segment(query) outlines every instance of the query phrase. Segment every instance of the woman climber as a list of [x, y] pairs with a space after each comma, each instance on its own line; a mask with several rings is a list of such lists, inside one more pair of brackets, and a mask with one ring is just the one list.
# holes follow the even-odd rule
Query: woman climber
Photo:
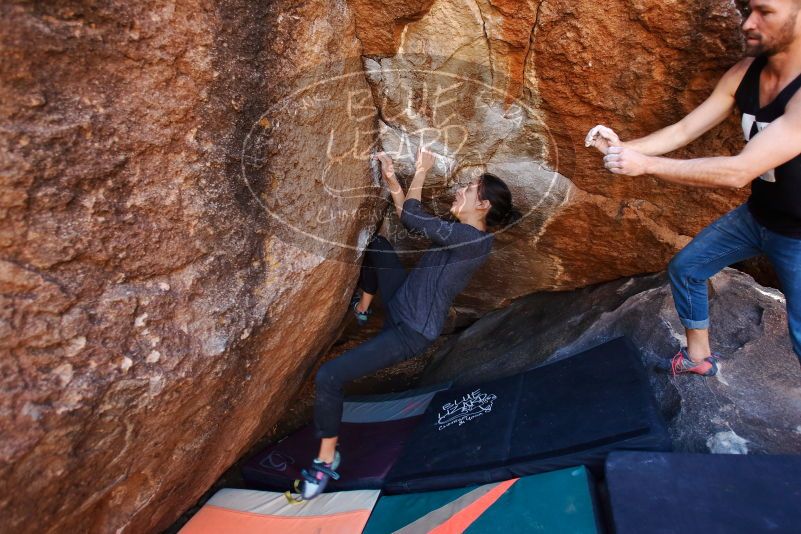
[[408, 274], [388, 240], [376, 235], [367, 247], [359, 281], [362, 298], [354, 299], [353, 308], [360, 326], [368, 320], [370, 303], [377, 291], [381, 292], [387, 314], [382, 331], [374, 337], [321, 366], [316, 376], [316, 395], [314, 411], [315, 434], [322, 440], [318, 456], [296, 486], [303, 500], [320, 495], [331, 478], [338, 479], [339, 453], [337, 449], [338, 431], [343, 409], [343, 387], [345, 383], [420, 354], [440, 335], [452, 300], [466, 286], [472, 275], [488, 258], [494, 238], [488, 227], [503, 228], [517, 221], [521, 214], [512, 207], [511, 193], [504, 182], [492, 174], [484, 174], [457, 191], [449, 211], [459, 222], [446, 221], [424, 210], [421, 203], [421, 194], [426, 175], [434, 161], [434, 154], [421, 147], [417, 152], [416, 171], [406, 196], [394, 174], [393, 162], [385, 152], [372, 156], [380, 161], [383, 177], [389, 189], [400, 220], [407, 228], [421, 232], [436, 246], [427, 251]]

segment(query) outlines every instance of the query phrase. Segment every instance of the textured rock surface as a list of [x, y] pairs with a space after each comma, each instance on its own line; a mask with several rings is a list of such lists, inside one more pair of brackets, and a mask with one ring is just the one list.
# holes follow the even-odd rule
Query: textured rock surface
[[[668, 419], [676, 450], [702, 452], [801, 453], [801, 367], [790, 346], [783, 297], [778, 291], [758, 286], [749, 275], [728, 268], [712, 279], [710, 308], [713, 346], [725, 356], [718, 376], [710, 379], [684, 376], [673, 379], [664, 373], [650, 372], [650, 379], [663, 412]], [[462, 384], [476, 383], [519, 372], [532, 366], [571, 355], [618, 336], [627, 335], [642, 352], [645, 366], [652, 366], [658, 359], [674, 354], [685, 341], [664, 274], [617, 281], [572, 292], [530, 295], [484, 317], [440, 349], [424, 372], [424, 382], [431, 383], [450, 379]]]
[[[361, 53], [349, 13], [337, 1], [319, 0], [297, 5], [290, 2], [115, 2], [3, 3], [0, 7], [0, 88], [1, 146], [0, 323], [0, 514], [4, 531], [158, 532], [186, 508], [281, 414], [317, 355], [332, 344], [357, 273], [352, 249], [294, 238], [282, 223], [315, 219], [317, 206], [370, 210], [373, 200], [332, 195], [330, 186], [370, 187], [373, 181], [365, 159], [342, 158], [321, 177], [320, 169], [331, 130], [351, 138], [359, 132], [341, 97], [368, 89], [361, 67], [315, 92], [333, 105], [296, 114], [300, 104], [282, 99], [303, 86], [323, 61], [357, 57]], [[372, 221], [368, 214], [337, 223], [338, 239], [353, 246]], [[329, 75], [347, 74], [348, 62], [327, 68]], [[369, 122], [371, 109], [363, 105], [360, 115]]]
[[[622, 0], [601, 3], [560, 0], [478, 0], [466, 2], [447, 0], [404, 5], [388, 2], [376, 11], [372, 2], [350, 1], [366, 54], [365, 65], [382, 120], [381, 140], [384, 148], [399, 155], [401, 173], [411, 174], [413, 150], [421, 138], [443, 156], [424, 195], [433, 211], [446, 212], [453, 186], [484, 170], [498, 174], [510, 184], [518, 204], [527, 215], [521, 224], [498, 237], [495, 255], [456, 302], [465, 314], [480, 313], [531, 292], [546, 289], [567, 289], [638, 273], [658, 271], [704, 225], [742, 200], [747, 192], [695, 190], [656, 182], [653, 178], [613, 178], [603, 170], [598, 154], [583, 147], [583, 134], [601, 121], [616, 128], [624, 138], [642, 135], [676, 120], [708, 96], [718, 76], [740, 56], [739, 14], [731, 1], [665, 2]], [[741, 146], [734, 118], [682, 154], [726, 154]], [[420, 246], [399, 231], [394, 239], [405, 248]], [[392, 236], [398, 224], [390, 213], [386, 232]]]
[[[566, 1], [544, 1], [533, 56], [535, 60], [539, 91], [546, 114], [561, 125], [565, 143], [581, 144], [580, 136], [598, 121], [614, 127], [624, 139], [640, 136], [677, 120], [707, 97], [721, 72], [740, 57], [739, 17], [733, 2], [723, 0], [648, 2], [640, 0], [617, 0], [592, 6]], [[706, 224], [747, 196], [747, 191], [703, 190], [670, 185], [648, 177], [613, 179], [599, 169], [599, 156], [577, 146], [570, 176], [578, 192], [568, 206], [551, 221], [538, 246], [558, 266], [555, 286], [574, 287], [636, 273], [662, 270], [667, 260]], [[716, 129], [679, 155], [722, 154], [738, 150], [743, 145], [735, 117]], [[590, 83], [575, 83], [586, 78]]]

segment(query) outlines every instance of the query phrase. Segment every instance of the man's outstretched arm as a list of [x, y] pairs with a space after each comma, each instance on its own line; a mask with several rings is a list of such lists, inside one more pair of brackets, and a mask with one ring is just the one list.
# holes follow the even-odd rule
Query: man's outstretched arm
[[607, 155], [604, 159], [606, 167], [613, 173], [634, 176], [642, 174], [653, 174], [667, 181], [692, 186], [741, 188], [762, 174], [783, 164], [801, 154], [801, 93], [797, 93], [788, 104], [783, 115], [753, 137], [740, 154], [729, 157], [715, 157], [684, 160], [648, 156], [626, 147], [610, 147]]
[[655, 156], [664, 154], [685, 146], [725, 120], [734, 111], [736, 90], [752, 61], [749, 57], [741, 61], [729, 69], [719, 81], [711, 95], [699, 106], [678, 122], [644, 137], [630, 141], [622, 142], [613, 131], [607, 129], [593, 128], [587, 136], [586, 145], [598, 148], [602, 153], [607, 154], [609, 146], [620, 146], [634, 150], [644, 155]]

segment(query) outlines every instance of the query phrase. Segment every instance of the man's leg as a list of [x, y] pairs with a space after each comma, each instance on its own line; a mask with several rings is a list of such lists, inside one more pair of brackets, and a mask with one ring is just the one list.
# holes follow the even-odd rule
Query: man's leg
[[789, 332], [794, 352], [801, 362], [801, 239], [790, 238], [765, 230], [765, 252], [773, 265], [781, 284], [786, 299], [787, 313]]
[[743, 205], [726, 214], [701, 231], [694, 239], [671, 260], [668, 270], [675, 305], [680, 319], [686, 330], [688, 346], [687, 353], [692, 362], [701, 363], [711, 355], [708, 334], [709, 322], [707, 280], [725, 267], [761, 253], [761, 238], [759, 228], [748, 211], [747, 206]]

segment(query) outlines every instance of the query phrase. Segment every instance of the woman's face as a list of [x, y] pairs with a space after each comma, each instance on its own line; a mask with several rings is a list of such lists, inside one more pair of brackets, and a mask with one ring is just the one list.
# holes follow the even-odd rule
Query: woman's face
[[454, 200], [450, 209], [451, 213], [458, 218], [463, 218], [482, 209], [482, 202], [479, 198], [478, 194], [478, 190], [480, 182], [480, 178], [476, 178], [469, 184], [457, 189]]

